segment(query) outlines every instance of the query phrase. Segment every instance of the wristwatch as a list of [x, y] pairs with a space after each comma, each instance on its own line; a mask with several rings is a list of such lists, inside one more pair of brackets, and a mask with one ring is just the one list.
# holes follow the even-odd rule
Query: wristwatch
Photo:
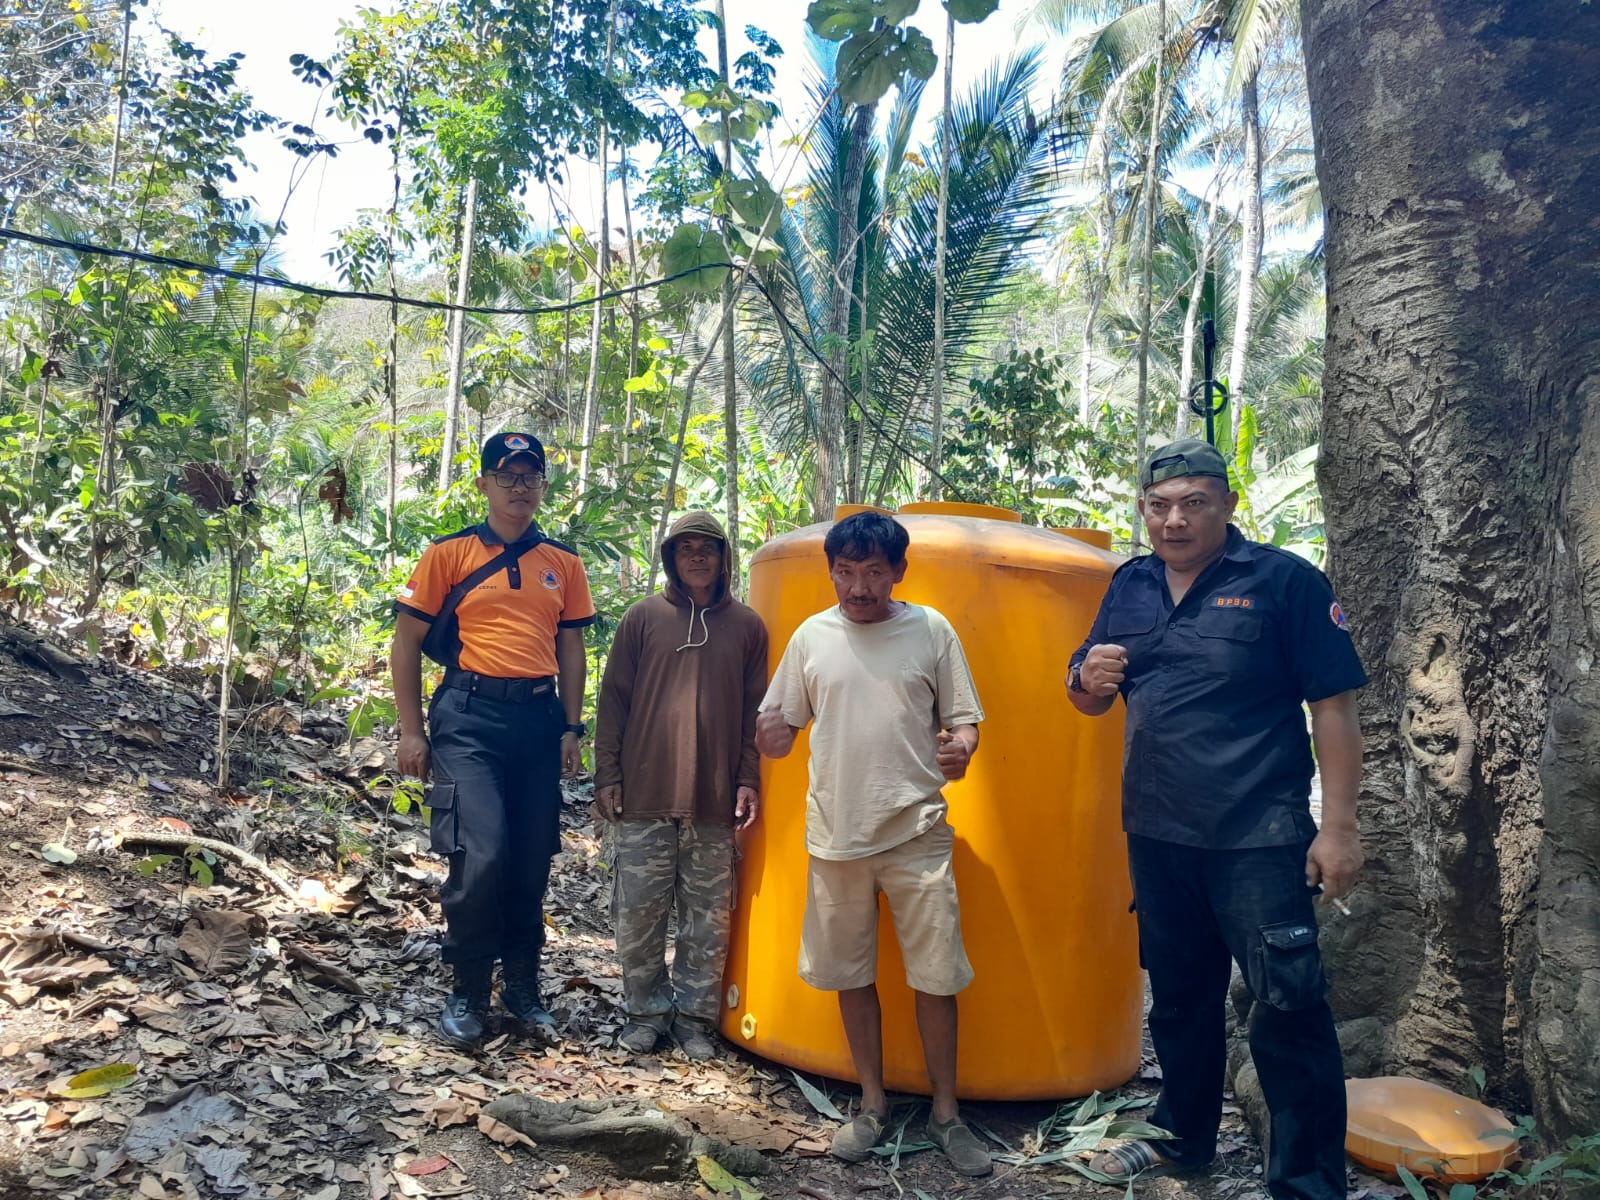
[[1072, 665], [1069, 675], [1069, 690], [1081, 694], [1086, 694], [1087, 690], [1083, 685], [1081, 681], [1081, 663]]
[[579, 722], [574, 724], [566, 724], [563, 729], [563, 733], [570, 733], [575, 735], [580, 738], [585, 737], [587, 732], [587, 726], [585, 722]]

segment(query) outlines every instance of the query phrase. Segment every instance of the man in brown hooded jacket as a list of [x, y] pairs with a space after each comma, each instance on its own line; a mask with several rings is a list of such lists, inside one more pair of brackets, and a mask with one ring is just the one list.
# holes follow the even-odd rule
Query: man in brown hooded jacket
[[[768, 640], [761, 618], [732, 596], [725, 532], [712, 516], [693, 510], [674, 523], [661, 549], [667, 582], [661, 592], [632, 604], [618, 625], [599, 693], [595, 750], [596, 811], [615, 831], [613, 916], [624, 985], [622, 1047], [636, 1054], [648, 1054], [669, 1030], [689, 1059], [712, 1058], [734, 893], [734, 832], [752, 824], [758, 813], [759, 758], [754, 743], [756, 713], [766, 688]], [[670, 983], [665, 963], [668, 915], [676, 906], [677, 934]]]

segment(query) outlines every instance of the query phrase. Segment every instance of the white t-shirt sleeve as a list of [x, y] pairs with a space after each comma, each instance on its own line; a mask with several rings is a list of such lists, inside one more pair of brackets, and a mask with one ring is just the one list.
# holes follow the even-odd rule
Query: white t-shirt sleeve
[[787, 724], [796, 728], [803, 728], [810, 723], [814, 714], [804, 675], [804, 665], [806, 658], [804, 631], [803, 627], [792, 635], [760, 706], [761, 711], [781, 710]]
[[948, 729], [956, 726], [981, 723], [984, 717], [974, 681], [960, 639], [943, 614], [932, 613], [937, 618], [932, 621], [937, 649], [937, 708], [941, 728]]

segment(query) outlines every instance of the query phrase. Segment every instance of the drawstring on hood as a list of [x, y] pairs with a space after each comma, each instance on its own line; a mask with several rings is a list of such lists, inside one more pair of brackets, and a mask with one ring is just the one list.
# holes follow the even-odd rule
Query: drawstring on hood
[[694, 641], [694, 627], [696, 616], [696, 605], [691, 596], [690, 601], [690, 616], [687, 634], [688, 639], [683, 644], [676, 648], [675, 653], [688, 648], [697, 648], [709, 643], [709, 631], [705, 617], [706, 609], [699, 609], [698, 613], [703, 635], [702, 639], [698, 642]]
[[[666, 580], [662, 595], [676, 607], [689, 607], [689, 617], [685, 641], [675, 652], [703, 646], [709, 642], [709, 628], [706, 618], [707, 613], [726, 604], [731, 594], [731, 566], [725, 530], [715, 518], [703, 510], [691, 510], [678, 519], [671, 527], [661, 546], [661, 557]], [[690, 535], [713, 538], [722, 545], [720, 573], [709, 605], [699, 606], [679, 577], [673, 545], [679, 538]], [[695, 626], [698, 619], [701, 635], [696, 639]]]

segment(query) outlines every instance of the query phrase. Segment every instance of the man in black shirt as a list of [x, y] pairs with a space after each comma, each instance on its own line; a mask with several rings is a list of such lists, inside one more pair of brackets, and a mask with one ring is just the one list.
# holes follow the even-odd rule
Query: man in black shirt
[[[1163, 1072], [1163, 1090], [1152, 1123], [1175, 1134], [1173, 1141], [1124, 1143], [1093, 1164], [1114, 1177], [1201, 1169], [1214, 1158], [1225, 1071], [1224, 1005], [1234, 959], [1254, 998], [1249, 1043], [1272, 1119], [1267, 1185], [1276, 1200], [1334, 1200], [1345, 1196], [1343, 1071], [1317, 945], [1314, 890], [1333, 900], [1347, 892], [1364, 859], [1355, 817], [1362, 753], [1355, 693], [1367, 680], [1323, 573], [1293, 554], [1245, 539], [1230, 522], [1237, 503], [1221, 454], [1202, 441], [1184, 440], [1160, 448], [1141, 469], [1139, 508], [1154, 551], [1120, 567], [1068, 675], [1069, 699], [1085, 715], [1103, 715], [1121, 694], [1127, 707], [1123, 807], [1143, 964], [1149, 974], [1153, 1002], [1148, 1024]], [[1320, 829], [1310, 815], [1314, 742], [1324, 799]], [[1303, 703], [1311, 709], [1311, 735], [1307, 737]]]

